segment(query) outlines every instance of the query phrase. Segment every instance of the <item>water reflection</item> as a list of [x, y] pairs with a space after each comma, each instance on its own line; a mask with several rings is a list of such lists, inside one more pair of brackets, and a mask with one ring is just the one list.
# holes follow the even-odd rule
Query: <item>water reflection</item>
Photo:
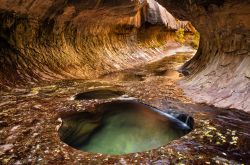
[[166, 144], [173, 140], [183, 136], [191, 130], [186, 124], [175, 118], [167, 114], [162, 113], [156, 109], [146, 105], [132, 101], [117, 101], [110, 103], [102, 104], [97, 107], [97, 113], [81, 113], [70, 116], [63, 119], [63, 124], [59, 131], [62, 140], [66, 143], [83, 151], [108, 154], [123, 154], [144, 151], [157, 148]]

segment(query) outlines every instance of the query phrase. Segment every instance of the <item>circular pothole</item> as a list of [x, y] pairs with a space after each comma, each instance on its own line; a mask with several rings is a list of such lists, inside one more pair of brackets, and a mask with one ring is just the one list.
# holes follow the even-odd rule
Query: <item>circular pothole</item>
[[97, 90], [93, 90], [80, 93], [75, 95], [74, 98], [76, 100], [87, 100], [100, 99], [104, 99], [115, 98], [121, 96], [125, 94], [124, 92], [118, 90], [108, 89], [95, 89]]
[[82, 112], [64, 117], [62, 119], [63, 123], [59, 130], [59, 134], [62, 141], [73, 147], [86, 152], [109, 154], [117, 155], [151, 150], [165, 145], [171, 141], [184, 135], [191, 131], [190, 127], [183, 122], [172, 116], [147, 105], [133, 101], [113, 101], [115, 102], [101, 104], [97, 106], [95, 112]]

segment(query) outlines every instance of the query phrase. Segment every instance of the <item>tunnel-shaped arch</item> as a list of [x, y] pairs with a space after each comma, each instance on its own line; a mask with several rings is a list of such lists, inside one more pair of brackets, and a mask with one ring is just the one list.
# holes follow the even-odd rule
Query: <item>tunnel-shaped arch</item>
[[[151, 21], [157, 25], [164, 22], [159, 15], [169, 15], [163, 7], [179, 19], [190, 21], [201, 34], [200, 48], [194, 58], [182, 67], [182, 72], [189, 77], [182, 84], [187, 93], [197, 102], [204, 102], [218, 106], [232, 108], [242, 109], [249, 111], [250, 104], [249, 79], [250, 75], [249, 70], [249, 44], [249, 0], [244, 1], [236, 0], [157, 0], [162, 6], [155, 9], [149, 8], [146, 1], [127, 1], [121, 0], [116, 2], [114, 7], [113, 1], [86, 0], [56, 1], [47, 2], [40, 0], [30, 1], [15, 1], [1, 0], [0, 45], [1, 59], [0, 74], [1, 84], [8, 84], [17, 85], [26, 83], [64, 79], [95, 78], [107, 72], [126, 68], [142, 59], [146, 60], [154, 58], [160, 51], [155, 49], [147, 49], [163, 43], [164, 29], [158, 27], [142, 31], [137, 31], [143, 24]], [[168, 17], [173, 24], [167, 24], [168, 29], [178, 29], [178, 27], [185, 27], [185, 23], [173, 20], [174, 18]], [[155, 2], [154, 0], [148, 2]]]
[[247, 17], [250, 13], [250, 1], [230, 0], [195, 0], [197, 1], [189, 0], [156, 0], [162, 5], [168, 9], [173, 15], [180, 19], [190, 20], [201, 35], [200, 46], [195, 56], [180, 69], [188, 76], [188, 81], [184, 82], [183, 85], [188, 95], [198, 102], [204, 102], [221, 107], [243, 109], [250, 112], [250, 83], [249, 79], [250, 75], [250, 54], [249, 49], [250, 45], [249, 38], [250, 23]]

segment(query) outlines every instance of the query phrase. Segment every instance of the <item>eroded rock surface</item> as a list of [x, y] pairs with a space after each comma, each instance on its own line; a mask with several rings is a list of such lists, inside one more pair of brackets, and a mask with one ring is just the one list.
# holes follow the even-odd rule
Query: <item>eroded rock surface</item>
[[250, 111], [250, 81], [249, 77], [250, 73], [250, 21], [249, 17], [250, 13], [250, 1], [230, 0], [215, 0], [211, 1], [207, 0], [199, 0], [195, 1], [183, 0], [159, 0], [157, 1], [169, 10], [172, 13], [179, 18], [191, 21], [194, 26], [201, 34], [200, 46], [196, 56], [182, 67], [182, 71], [189, 75], [187, 79], [182, 84], [184, 87], [187, 94], [197, 102], [206, 103], [221, 107], [234, 108]]
[[[105, 75], [102, 79], [83, 81], [85, 80], [67, 80], [55, 82], [37, 87], [14, 88], [9, 92], [2, 92], [0, 96], [0, 152], [1, 150], [0, 159], [1, 164], [123, 164], [212, 164], [249, 164], [250, 151], [249, 153], [250, 143], [249, 127], [250, 115], [240, 110], [221, 109], [204, 105], [193, 105], [191, 100], [183, 95], [183, 91], [176, 85], [176, 79], [181, 77], [176, 71], [177, 67], [193, 55], [186, 52], [176, 54], [148, 64]], [[96, 107], [103, 103], [108, 103], [116, 99], [123, 100], [133, 99], [155, 107], [168, 114], [172, 114], [182, 121], [191, 122], [193, 129], [190, 133], [165, 145], [156, 149], [145, 152], [127, 154], [123, 155], [111, 155], [90, 153], [77, 150], [69, 146], [61, 141], [58, 132], [59, 129], [62, 124], [62, 118], [67, 115], [82, 112], [96, 112]], [[112, 98], [88, 100], [75, 100], [71, 98], [76, 94], [98, 89], [106, 89], [108, 88], [114, 88], [120, 91], [124, 91], [127, 97], [119, 98]], [[194, 122], [188, 120], [187, 116], [193, 116]], [[141, 75], [139, 79], [133, 78], [135, 75]], [[170, 71], [175, 72], [175, 74], [169, 74]]]
[[[59, 0], [52, 1], [34, 0], [18, 1], [0, 0], [0, 125], [0, 158], [1, 164], [110, 164], [200, 164], [249, 164], [250, 151], [249, 113], [232, 109], [233, 107], [249, 111], [249, 11], [249, 0], [244, 1], [236, 0], [157, 0], [161, 5], [152, 0], [145, 1], [139, 0], [126, 1], [122, 0], [71, 0], [67, 1]], [[109, 99], [73, 100], [72, 96], [82, 92], [110, 87], [126, 92], [128, 99], [135, 98], [147, 104], [157, 107], [167, 113], [175, 114], [182, 120], [188, 120], [184, 114], [188, 114], [194, 118], [195, 122], [193, 131], [185, 136], [159, 148], [146, 152], [115, 156], [87, 153], [76, 150], [61, 141], [57, 132], [61, 124], [60, 115], [70, 113], [94, 111], [94, 107], [102, 103], [112, 101]], [[174, 70], [191, 56], [186, 52], [181, 57], [180, 63], [177, 55], [161, 59], [162, 55], [167, 55], [170, 50], [176, 47], [175, 35], [172, 31], [182, 26], [186, 31], [192, 29], [188, 23], [175, 20], [169, 12], [182, 19], [191, 21], [201, 33], [201, 42], [198, 52], [194, 58], [185, 64], [181, 71], [188, 77], [182, 84], [191, 98], [184, 96], [183, 91], [176, 85], [176, 81], [182, 76]], [[191, 97], [194, 101], [207, 103], [228, 108], [223, 109], [193, 103]], [[160, 60], [146, 65], [140, 63], [153, 59]], [[167, 8], [168, 12], [163, 7]]]
[[157, 56], [164, 54], [165, 51], [172, 47], [175, 40], [174, 33], [170, 31], [182, 27], [188, 30], [189, 26], [187, 22], [182, 22], [178, 21], [156, 2], [152, 0], [148, 3], [145, 1], [127, 1], [123, 0], [117, 1], [91, 0], [83, 1], [79, 0], [73, 1], [63, 1], [59, 0], [53, 1], [34, 0], [24, 1], [14, 1], [0, 0], [0, 16], [1, 20], [0, 27], [0, 52], [1, 56], [0, 67], [0, 78], [1, 84], [7, 84], [16, 85], [37, 83], [43, 81], [65, 79], [78, 79], [95, 78], [105, 73], [130, 67], [145, 61], [151, 60]]

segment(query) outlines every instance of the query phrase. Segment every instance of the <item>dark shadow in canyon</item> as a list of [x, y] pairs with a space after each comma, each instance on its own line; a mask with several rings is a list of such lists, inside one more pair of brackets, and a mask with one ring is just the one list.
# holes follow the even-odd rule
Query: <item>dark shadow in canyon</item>
[[125, 93], [121, 91], [109, 89], [98, 89], [94, 90], [88, 91], [82, 93], [76, 94], [74, 97], [75, 100], [84, 100], [101, 99], [105, 99], [114, 98], [124, 95]]

